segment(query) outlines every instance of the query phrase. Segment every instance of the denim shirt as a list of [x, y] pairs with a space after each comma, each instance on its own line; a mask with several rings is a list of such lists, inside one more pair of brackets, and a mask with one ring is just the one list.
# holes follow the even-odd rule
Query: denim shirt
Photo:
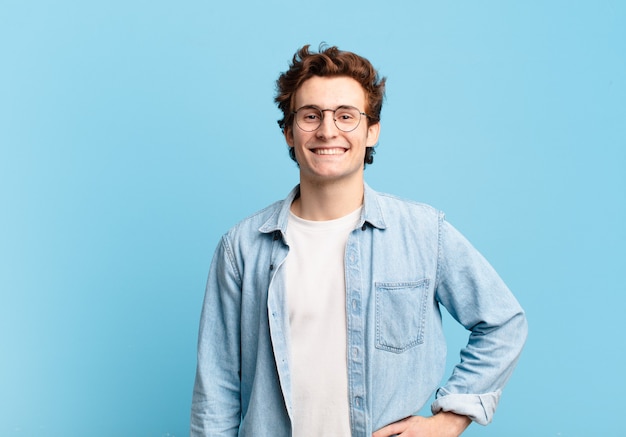
[[[349, 236], [345, 252], [348, 384], [351, 436], [370, 437], [373, 431], [418, 412], [436, 389], [436, 398], [431, 408], [433, 412], [449, 411], [468, 416], [477, 423], [486, 424], [491, 421], [503, 387], [514, 369], [527, 335], [527, 325], [523, 310], [496, 272], [468, 241], [444, 219], [444, 215], [430, 206], [375, 192], [365, 184], [364, 203], [359, 223]], [[298, 186], [285, 198], [239, 223], [222, 237], [211, 264], [200, 323], [197, 370], [192, 402], [191, 436], [291, 436], [292, 410], [289, 323], [286, 301], [284, 262], [289, 250], [285, 240], [290, 205], [299, 192]], [[442, 328], [440, 306], [444, 306], [457, 321], [470, 331], [468, 344], [461, 352], [461, 359], [448, 380], [439, 388], [445, 367], [446, 345]]]

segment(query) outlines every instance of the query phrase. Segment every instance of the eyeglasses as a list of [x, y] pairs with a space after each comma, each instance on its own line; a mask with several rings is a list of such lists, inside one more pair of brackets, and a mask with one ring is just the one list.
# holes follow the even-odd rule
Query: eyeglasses
[[293, 112], [297, 126], [304, 131], [309, 132], [315, 131], [320, 127], [324, 117], [324, 113], [329, 111], [333, 113], [333, 119], [335, 124], [338, 129], [344, 132], [350, 132], [354, 130], [359, 126], [362, 116], [374, 118], [352, 106], [340, 106], [335, 109], [321, 109], [315, 106], [308, 105], [300, 108]]

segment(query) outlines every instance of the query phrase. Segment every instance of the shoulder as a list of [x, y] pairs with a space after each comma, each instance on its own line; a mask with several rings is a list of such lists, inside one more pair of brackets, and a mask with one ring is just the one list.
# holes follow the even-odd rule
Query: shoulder
[[428, 204], [404, 198], [393, 194], [376, 192], [375, 194], [377, 203], [385, 222], [390, 225], [395, 224], [401, 224], [405, 226], [412, 224], [419, 224], [424, 225], [428, 224], [436, 226], [443, 220], [445, 216], [443, 212], [436, 208]]
[[428, 204], [387, 193], [376, 192], [377, 197], [382, 206], [389, 208], [394, 208], [405, 209], [429, 215], [437, 215], [442, 212]]
[[277, 201], [258, 211], [248, 216], [241, 220], [228, 230], [225, 235], [229, 238], [244, 237], [260, 233], [260, 228], [279, 213], [284, 202], [284, 200]]

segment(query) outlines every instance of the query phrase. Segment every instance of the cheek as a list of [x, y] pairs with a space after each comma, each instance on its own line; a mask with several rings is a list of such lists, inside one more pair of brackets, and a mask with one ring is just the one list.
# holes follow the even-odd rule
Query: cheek
[[298, 146], [302, 147], [309, 142], [311, 138], [311, 134], [309, 133], [304, 132], [300, 131], [294, 131], [291, 137], [291, 146], [294, 147], [298, 148]]
[[370, 140], [369, 133], [366, 129], [364, 132], [360, 132], [358, 135], [354, 135], [351, 139], [352, 144], [357, 144], [362, 145], [363, 150], [364, 149], [369, 146]]

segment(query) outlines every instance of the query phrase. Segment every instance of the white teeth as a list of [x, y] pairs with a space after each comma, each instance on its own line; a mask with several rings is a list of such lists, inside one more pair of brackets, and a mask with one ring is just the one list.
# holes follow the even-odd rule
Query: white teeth
[[334, 155], [343, 154], [345, 151], [345, 149], [339, 148], [323, 148], [321, 149], [315, 149], [314, 152], [319, 155]]

